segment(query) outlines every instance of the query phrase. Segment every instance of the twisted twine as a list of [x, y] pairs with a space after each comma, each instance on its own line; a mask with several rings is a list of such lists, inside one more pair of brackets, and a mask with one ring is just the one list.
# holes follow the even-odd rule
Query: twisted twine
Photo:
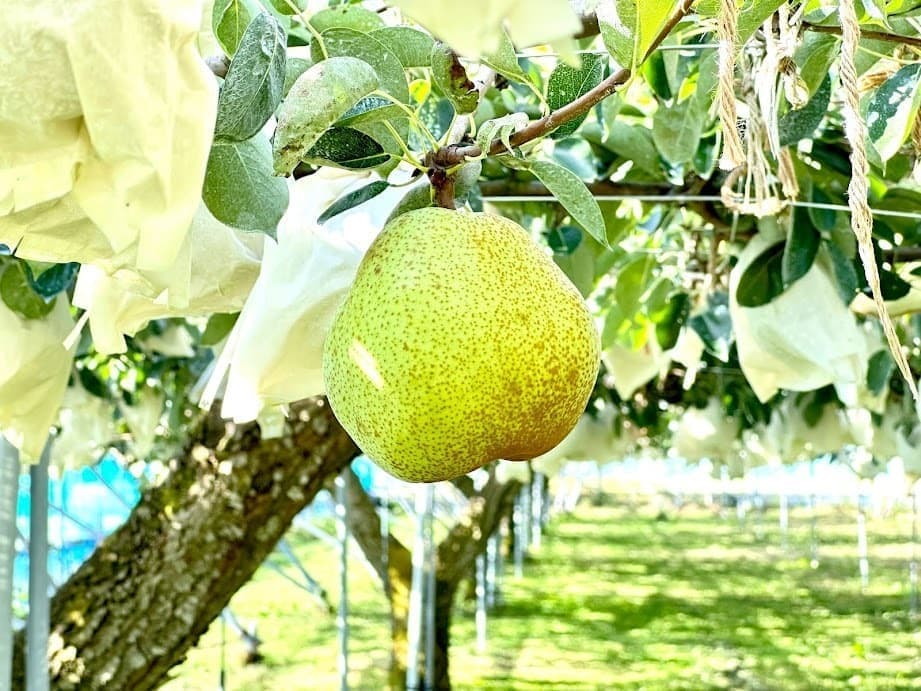
[[845, 97], [843, 107], [845, 134], [852, 148], [850, 157], [852, 172], [848, 188], [848, 203], [851, 213], [851, 227], [857, 239], [858, 249], [865, 273], [891, 353], [915, 400], [919, 398], [918, 391], [893, 323], [884, 303], [872, 242], [872, 216], [868, 201], [868, 182], [869, 166], [866, 149], [866, 126], [860, 115], [858, 80], [855, 64], [856, 54], [860, 37], [860, 27], [853, 0], [841, 0], [839, 13], [842, 29], [842, 48], [839, 65], [839, 74]]
[[720, 161], [720, 167], [724, 170], [732, 170], [746, 163], [746, 157], [738, 128], [735, 95], [735, 69], [738, 51], [736, 43], [738, 12], [737, 0], [721, 0], [717, 31], [719, 47], [718, 52], [718, 78], [717, 98], [718, 114], [723, 134], [723, 150]]

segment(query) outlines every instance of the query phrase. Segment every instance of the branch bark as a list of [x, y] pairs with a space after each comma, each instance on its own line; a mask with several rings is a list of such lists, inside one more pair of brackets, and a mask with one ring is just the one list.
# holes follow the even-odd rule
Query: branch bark
[[[914, 47], [921, 48], [921, 38], [917, 37], [894, 34], [886, 32], [866, 30], [861, 29], [861, 39], [878, 40], [897, 43]], [[841, 26], [830, 26], [818, 25], [807, 22], [803, 22], [803, 28], [810, 31], [821, 33], [831, 34], [840, 36], [842, 32]]]
[[[207, 416], [164, 484], [146, 491], [126, 523], [108, 537], [54, 596], [51, 606], [52, 632], [48, 654], [52, 688], [64, 690], [109, 688], [139, 691], [156, 688], [167, 680], [168, 671], [177, 664], [271, 551], [298, 512], [311, 501], [328, 477], [340, 471], [359, 451], [337, 422], [324, 398], [314, 398], [293, 405], [284, 436], [277, 439], [262, 439], [257, 424], [239, 426], [222, 421], [216, 411]], [[24, 688], [23, 637], [17, 637], [13, 689]]]
[[[533, 121], [510, 137], [509, 142], [513, 149], [548, 134], [562, 125], [587, 113], [593, 107], [612, 94], [622, 85], [628, 81], [632, 74], [629, 69], [623, 68], [614, 73], [577, 99], [539, 119]], [[660, 30], [643, 57], [640, 64], [656, 49], [674, 28], [689, 12], [695, 0], [683, 0], [679, 8]], [[483, 153], [479, 146], [465, 146], [444, 147], [439, 152], [450, 165], [455, 165], [464, 161], [469, 157], [474, 159]], [[494, 139], [486, 154], [492, 156], [502, 153], [506, 150], [505, 144], [499, 139]]]
[[[435, 689], [450, 689], [449, 665], [450, 623], [455, 593], [462, 578], [470, 572], [475, 558], [485, 550], [488, 537], [496, 530], [502, 517], [509, 509], [519, 486], [518, 482], [500, 483], [493, 477], [480, 492], [472, 494], [467, 512], [438, 546], [436, 562], [435, 625], [436, 658], [435, 663]], [[353, 473], [346, 475], [347, 514], [351, 531], [365, 555], [383, 582], [391, 610], [391, 656], [390, 689], [404, 689], [408, 659], [407, 628], [412, 569], [412, 556], [409, 550], [392, 535], [388, 537], [387, 558], [385, 562], [379, 517], [372, 502]]]

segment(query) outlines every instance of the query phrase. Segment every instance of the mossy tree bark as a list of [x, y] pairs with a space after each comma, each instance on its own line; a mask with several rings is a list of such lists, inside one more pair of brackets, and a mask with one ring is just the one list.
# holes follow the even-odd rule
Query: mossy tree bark
[[[327, 479], [342, 470], [359, 451], [336, 421], [324, 398], [315, 398], [293, 404], [283, 437], [263, 440], [256, 424], [236, 425], [224, 421], [214, 412], [206, 416], [164, 484], [146, 491], [125, 524], [108, 537], [71, 578], [56, 592], [51, 605], [52, 628], [48, 654], [52, 689], [119, 689], [138, 691], [155, 688], [167, 681], [169, 670], [181, 660], [242, 585], [247, 582], [289, 526], [295, 515], [312, 500]], [[24, 688], [23, 639], [17, 638], [13, 689]]]
[[[468, 509], [437, 547], [435, 582], [435, 683], [429, 691], [450, 689], [449, 656], [451, 616], [458, 586], [474, 565], [476, 557], [485, 551], [488, 539], [498, 527], [503, 516], [509, 512], [520, 485], [516, 482], [500, 483], [493, 476], [481, 490], [475, 490], [472, 483], [463, 478], [455, 484], [469, 499]], [[396, 691], [406, 690], [406, 672], [408, 663], [408, 632], [407, 628], [412, 570], [412, 556], [410, 550], [391, 534], [387, 540], [387, 551], [385, 559], [380, 520], [373, 503], [353, 473], [347, 473], [347, 499], [350, 530], [383, 583], [390, 604], [392, 647], [391, 654], [390, 687]], [[424, 677], [421, 660], [419, 660], [420, 678]]]

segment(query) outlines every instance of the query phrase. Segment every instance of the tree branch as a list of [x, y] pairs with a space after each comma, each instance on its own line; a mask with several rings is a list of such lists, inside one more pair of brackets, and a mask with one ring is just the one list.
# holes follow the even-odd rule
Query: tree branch
[[437, 546], [437, 578], [449, 584], [453, 587], [468, 573], [475, 559], [485, 548], [487, 539], [497, 528], [502, 517], [508, 510], [515, 495], [520, 487], [520, 482], [513, 480], [502, 484], [493, 477], [487, 483], [480, 492], [471, 497], [466, 514], [454, 525], [449, 533]]
[[[609, 96], [630, 79], [632, 74], [629, 69], [623, 68], [611, 75], [585, 94], [566, 105], [531, 123], [511, 136], [509, 141], [513, 149], [548, 134], [562, 125], [587, 113], [596, 105]], [[694, 0], [683, 0], [682, 4], [671, 18], [665, 24], [652, 42], [639, 64], [643, 62], [661, 43], [690, 10]], [[456, 165], [470, 158], [478, 157], [483, 153], [479, 146], [445, 147], [437, 153], [450, 165]], [[505, 144], [499, 139], [494, 139], [486, 155], [493, 156], [506, 151]]]
[[[921, 48], [921, 38], [878, 31], [870, 31], [862, 29], [860, 33], [862, 39], [878, 40], [903, 44], [918, 48]], [[832, 26], [816, 25], [805, 21], [802, 25], [804, 29], [816, 32], [837, 35], [841, 35], [842, 30], [840, 26]]]
[[[126, 522], [106, 539], [55, 594], [51, 603], [51, 649], [47, 652], [52, 687], [58, 690], [112, 688], [145, 691], [163, 684], [171, 667], [177, 664], [269, 554], [297, 514], [323, 486], [325, 479], [346, 466], [359, 450], [338, 423], [324, 399], [316, 398], [292, 404], [282, 437], [264, 440], [256, 423], [239, 425], [220, 419], [218, 403], [204, 419], [163, 484], [147, 489]], [[25, 688], [24, 635], [17, 635], [13, 689]]]
[[411, 564], [410, 550], [391, 534], [388, 538], [388, 557], [385, 564], [381, 533], [380, 518], [371, 500], [353, 471], [345, 473], [346, 487], [346, 503], [349, 527], [350, 531], [383, 583], [387, 585], [389, 577], [386, 571], [386, 565]]

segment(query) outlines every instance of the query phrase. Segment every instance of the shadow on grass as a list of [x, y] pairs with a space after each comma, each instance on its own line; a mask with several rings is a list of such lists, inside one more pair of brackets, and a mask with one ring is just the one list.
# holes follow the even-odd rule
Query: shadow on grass
[[[864, 640], [904, 635], [913, 628], [906, 613], [907, 597], [898, 590], [860, 592], [855, 558], [823, 558], [814, 570], [803, 554], [805, 521], [791, 546], [798, 554], [767, 545], [780, 543], [776, 527], [762, 524], [763, 537], [740, 531], [738, 523], [709, 516], [683, 517], [674, 523], [629, 515], [605, 506], [562, 519], [548, 538], [547, 548], [530, 567], [523, 582], [510, 582], [508, 602], [493, 614], [495, 629], [525, 632], [516, 642], [504, 637], [501, 650], [491, 656], [497, 669], [484, 680], [527, 677], [513, 687], [523, 689], [542, 684], [547, 688], [563, 688], [553, 669], [568, 656], [583, 655], [585, 664], [608, 670], [610, 687], [685, 688], [680, 676], [690, 674], [687, 688], [834, 688], [855, 683], [862, 688], [906, 688], [917, 671], [910, 649], [897, 651], [887, 659], [867, 658]], [[543, 636], [552, 642], [544, 656], [551, 677], [542, 679], [529, 652]], [[845, 529], [827, 534], [824, 549], [850, 545], [851, 535]], [[877, 560], [874, 569], [890, 578], [904, 566], [894, 560]], [[632, 682], [623, 673], [633, 667], [641, 677], [648, 670], [649, 683]], [[869, 646], [884, 649], [888, 642], [880, 640]], [[661, 677], [662, 667], [672, 667], [666, 679]], [[573, 688], [595, 688], [586, 682]]]

